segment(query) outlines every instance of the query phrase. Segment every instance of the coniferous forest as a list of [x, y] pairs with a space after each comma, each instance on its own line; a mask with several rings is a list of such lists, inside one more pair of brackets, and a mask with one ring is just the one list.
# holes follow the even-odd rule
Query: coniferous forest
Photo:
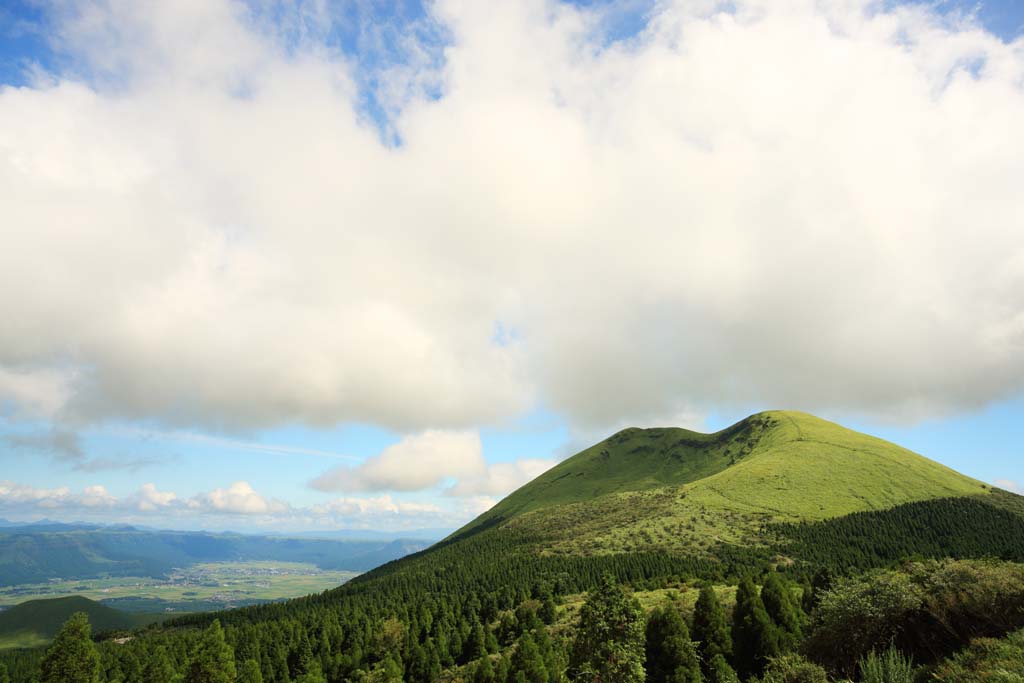
[[[513, 683], [558, 683], [562, 681], [678, 682], [867, 680], [908, 681], [943, 670], [981, 670], [988, 660], [971, 643], [998, 642], [1001, 648], [1020, 648], [1018, 637], [998, 641], [1024, 627], [1024, 565], [1018, 564], [1020, 518], [1011, 510], [1014, 498], [997, 505], [965, 499], [936, 500], [824, 522], [777, 527], [778, 545], [744, 549], [723, 548], [720, 556], [699, 558], [665, 553], [638, 553], [583, 557], [548, 556], [530, 550], [538, 539], [482, 532], [384, 566], [334, 590], [285, 603], [183, 617], [139, 632], [92, 634], [83, 614], [72, 617], [47, 649], [6, 652], [1, 659], [9, 681], [108, 683], [232, 682], [303, 683], [355, 681]], [[978, 559], [941, 559], [947, 547], [955, 557]], [[932, 529], [933, 536], [904, 533]], [[792, 554], [783, 562], [780, 548]]]

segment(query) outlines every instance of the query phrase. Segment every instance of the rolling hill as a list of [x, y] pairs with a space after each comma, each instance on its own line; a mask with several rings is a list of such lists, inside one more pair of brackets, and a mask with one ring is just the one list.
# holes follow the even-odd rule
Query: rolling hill
[[163, 616], [123, 612], [80, 596], [72, 596], [61, 598], [29, 601], [0, 612], [0, 649], [12, 647], [30, 647], [44, 644], [52, 638], [67, 619], [76, 612], [84, 612], [88, 617], [95, 633], [118, 630], [127, 630], [147, 625], [162, 620]]

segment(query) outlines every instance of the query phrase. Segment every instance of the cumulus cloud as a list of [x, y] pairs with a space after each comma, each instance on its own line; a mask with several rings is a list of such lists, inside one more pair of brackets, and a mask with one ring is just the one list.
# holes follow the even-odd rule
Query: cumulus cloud
[[490, 501], [485, 510], [494, 505], [494, 501], [491, 496], [502, 497], [532, 480], [559, 462], [551, 459], [525, 458], [516, 461], [491, 464], [481, 474], [462, 478], [446, 491], [449, 495], [476, 498], [480, 506]]
[[997, 487], [1017, 494], [1024, 495], [1024, 486], [1015, 481], [1007, 479], [997, 479], [992, 483]]
[[313, 506], [312, 511], [317, 514], [348, 518], [364, 516], [369, 516], [379, 520], [382, 516], [393, 515], [434, 516], [441, 514], [442, 510], [437, 505], [429, 503], [398, 501], [387, 495], [383, 496], [366, 498], [356, 497], [347, 497], [337, 498], [326, 503]]
[[[599, 11], [537, 0], [439, 1], [428, 12], [450, 41], [440, 63], [428, 59], [380, 74], [400, 147], [389, 148], [362, 114], [354, 66], [313, 38], [287, 41], [229, 1], [151, 4], [80, 1], [54, 17], [57, 48], [74, 58], [75, 70], [0, 92], [0, 238], [0, 396], [70, 420], [134, 418], [226, 428], [364, 421], [412, 432], [497, 422], [542, 404], [582, 427], [751, 404], [913, 417], [980, 406], [1024, 390], [1024, 214], [1019, 185], [1024, 173], [1024, 42], [1005, 44], [968, 21], [947, 21], [923, 7], [895, 7], [869, 1], [658, 2], [647, 28], [629, 41], [608, 44]], [[383, 455], [371, 465], [320, 481], [325, 488], [415, 487], [435, 476], [429, 465], [397, 473]]]
[[157, 510], [168, 506], [178, 500], [177, 495], [173, 492], [167, 491], [165, 492], [159, 491], [155, 484], [151, 483], [144, 483], [135, 496], [135, 504], [140, 511], [148, 512]]
[[59, 487], [50, 489], [35, 487], [5, 480], [0, 482], [0, 502], [4, 507], [24, 505], [28, 504], [46, 508], [58, 507], [72, 499], [72, 493], [69, 487]]
[[433, 487], [450, 478], [481, 474], [486, 468], [479, 436], [476, 432], [456, 432], [432, 430], [409, 436], [355, 467], [344, 466], [331, 469], [313, 480], [310, 486], [325, 491], [379, 491], [383, 490], [412, 491]]
[[442, 506], [427, 501], [402, 499], [388, 495], [366, 497], [346, 496], [306, 507], [294, 506], [263, 495], [246, 482], [242, 481], [190, 497], [182, 497], [174, 492], [161, 490], [155, 483], [144, 483], [135, 493], [119, 497], [113, 495], [102, 485], [90, 485], [77, 492], [66, 486], [45, 488], [0, 480], [0, 511], [24, 519], [59, 514], [76, 519], [108, 521], [114, 516], [122, 522], [158, 523], [163, 525], [235, 528], [238, 524], [287, 529], [316, 528], [378, 528], [407, 529], [428, 526], [448, 527], [461, 525], [468, 519], [493, 504], [493, 500], [481, 498], [469, 499], [453, 506]]
[[504, 496], [556, 464], [556, 459], [524, 458], [510, 462], [488, 464], [484, 459], [479, 433], [469, 431], [430, 431], [408, 436], [357, 466], [340, 466], [327, 471], [310, 482], [311, 487], [325, 491], [419, 491], [447, 484], [445, 494], [456, 497]]
[[205, 509], [219, 513], [254, 515], [261, 515], [281, 513], [289, 509], [288, 504], [278, 500], [266, 498], [258, 493], [248, 482], [238, 481], [225, 488], [218, 488], [204, 494], [189, 499], [188, 506], [194, 509]]

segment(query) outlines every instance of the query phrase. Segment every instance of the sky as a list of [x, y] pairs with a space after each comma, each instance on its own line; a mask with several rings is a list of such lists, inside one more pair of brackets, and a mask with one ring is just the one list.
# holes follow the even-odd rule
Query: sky
[[0, 518], [77, 520], [190, 529], [272, 530], [456, 528], [564, 458], [626, 426], [679, 426], [711, 432], [766, 408], [804, 410], [889, 439], [983, 481], [1024, 493], [1024, 5], [1017, 1], [905, 3], [861, 0], [467, 1], [180, 0], [165, 4], [122, 0], [5, 0], [0, 15]]

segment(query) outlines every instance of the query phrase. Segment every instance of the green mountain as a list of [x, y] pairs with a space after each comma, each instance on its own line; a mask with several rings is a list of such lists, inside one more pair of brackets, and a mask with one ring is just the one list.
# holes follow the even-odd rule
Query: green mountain
[[[714, 435], [678, 429], [627, 429], [576, 455], [516, 491], [469, 524], [430, 548], [378, 567], [333, 590], [290, 601], [172, 619], [125, 644], [101, 643], [104, 658], [120, 661], [121, 672], [149, 657], [160, 643], [177, 655], [172, 668], [182, 675], [198, 633], [216, 618], [239, 662], [257, 657], [265, 683], [286, 683], [305, 673], [303, 662], [316, 661], [327, 681], [400, 679], [410, 683], [463, 680], [511, 683], [549, 667], [551, 674], [525, 680], [567, 680], [568, 654], [585, 604], [609, 575], [636, 592], [644, 609], [671, 601], [684, 612], [693, 611], [701, 585], [709, 582], [728, 615], [734, 607], [739, 585], [748, 586], [747, 608], [754, 611], [751, 580], [775, 586], [761, 610], [778, 612], [796, 595], [808, 610], [832, 609], [828, 632], [814, 632], [821, 661], [842, 679], [858, 656], [890, 644], [893, 634], [912, 634], [908, 652], [936, 661], [978, 636], [1000, 636], [1024, 626], [1024, 539], [1024, 498], [977, 482], [903, 448], [800, 412], [760, 412]], [[3, 655], [15, 683], [27, 682], [38, 669], [39, 652], [11, 651]], [[836, 574], [856, 578], [858, 582], [833, 584], [846, 593], [833, 600], [817, 600]], [[767, 615], [761, 632], [797, 647], [797, 627], [784, 638]], [[742, 662], [755, 649], [734, 632], [732, 661]], [[848, 647], [852, 635], [860, 638], [856, 650]], [[121, 680], [114, 671], [104, 683]], [[219, 637], [215, 627], [202, 637]]]
[[754, 535], [768, 523], [824, 520], [858, 512], [889, 509], [901, 504], [944, 498], [990, 494], [991, 488], [904, 448], [804, 413], [784, 411], [759, 413], [717, 433], [705, 434], [674, 428], [626, 429], [563, 462], [513, 493], [448, 539], [454, 541], [491, 528], [517, 529], [543, 538], [547, 551], [577, 554], [610, 553], [646, 549], [700, 551], [722, 542], [745, 544], [758, 543]]
[[12, 647], [28, 647], [45, 644], [53, 637], [67, 619], [76, 612], [84, 612], [89, 618], [94, 634], [106, 631], [134, 629], [161, 620], [162, 616], [122, 612], [81, 596], [71, 596], [60, 598], [28, 601], [0, 612], [0, 649]]

